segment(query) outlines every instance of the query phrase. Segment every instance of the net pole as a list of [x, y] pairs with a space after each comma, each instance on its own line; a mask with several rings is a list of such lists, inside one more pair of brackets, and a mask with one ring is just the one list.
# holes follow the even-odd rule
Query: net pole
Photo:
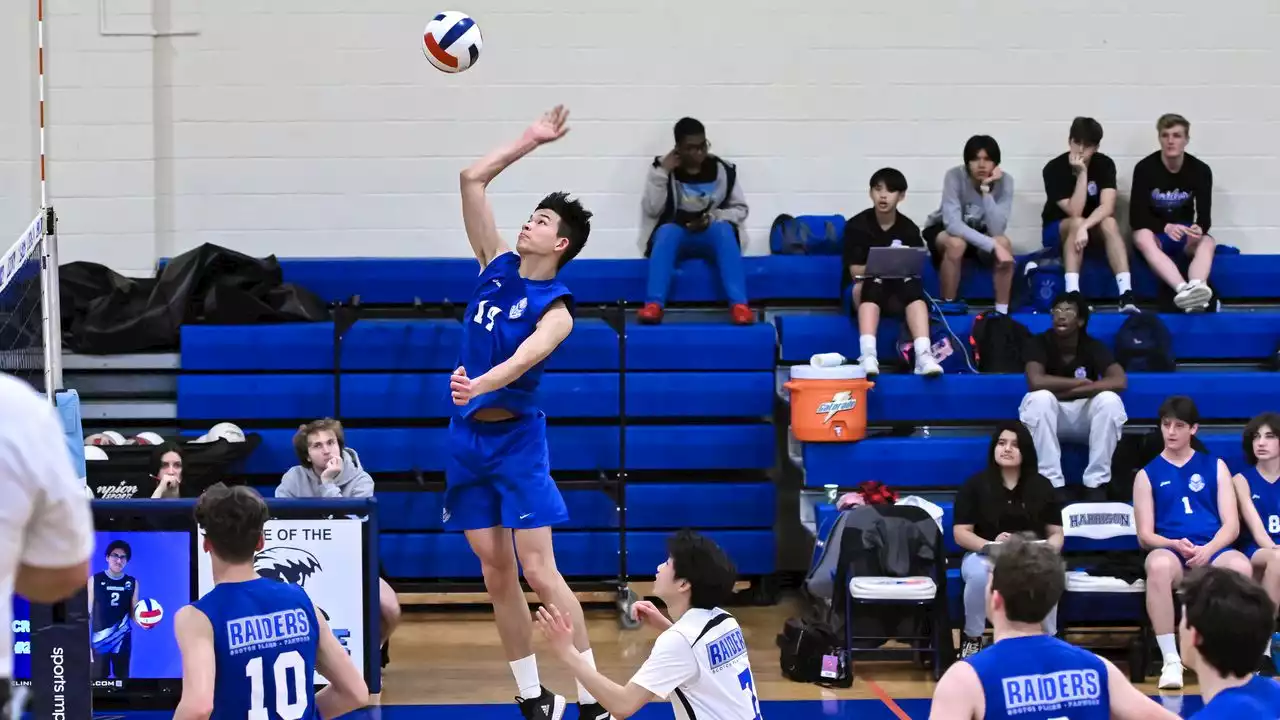
[[37, 59], [39, 115], [39, 156], [41, 208], [43, 220], [43, 232], [41, 240], [41, 301], [42, 308], [45, 394], [50, 403], [56, 406], [57, 392], [63, 388], [59, 282], [59, 267], [57, 241], [57, 217], [49, 202], [47, 183], [46, 99], [44, 11], [44, 0], [37, 0]]

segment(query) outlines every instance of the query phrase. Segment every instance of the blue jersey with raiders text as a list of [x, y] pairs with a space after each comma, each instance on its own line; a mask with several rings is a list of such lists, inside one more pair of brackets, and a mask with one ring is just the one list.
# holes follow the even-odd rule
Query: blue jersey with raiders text
[[[513, 356], [517, 349], [534, 331], [545, 311], [559, 298], [573, 312], [573, 296], [560, 280], [530, 280], [519, 276], [520, 258], [515, 252], [507, 252], [493, 259], [482, 271], [463, 320], [462, 342], [459, 362], [470, 378], [477, 378]], [[506, 409], [518, 415], [530, 414], [536, 410], [536, 395], [544, 370], [545, 361], [533, 367], [506, 387], [474, 398], [456, 411], [462, 418], [469, 418], [480, 409], [491, 407]]]
[[1002, 639], [964, 661], [972, 666], [979, 678], [984, 692], [986, 720], [1110, 720], [1111, 716], [1107, 668], [1103, 661], [1092, 653], [1047, 635], [1037, 635]]
[[[1251, 501], [1261, 520], [1265, 531], [1275, 543], [1280, 544], [1280, 481], [1268, 482], [1259, 472], [1256, 467], [1247, 467], [1241, 474], [1248, 484]], [[1249, 529], [1242, 524], [1240, 535], [1241, 545], [1245, 547], [1247, 556], [1259, 548]]]
[[315, 668], [320, 636], [313, 603], [301, 587], [267, 578], [261, 578], [251, 581], [219, 584], [192, 605], [209, 618], [213, 631], [216, 669], [214, 708], [209, 720], [319, 720], [315, 702]]
[[1218, 504], [1218, 460], [1215, 456], [1196, 451], [1181, 467], [1174, 465], [1160, 454], [1144, 468], [1151, 487], [1154, 510], [1154, 529], [1157, 534], [1172, 540], [1186, 539], [1199, 546], [1209, 543], [1221, 528]]

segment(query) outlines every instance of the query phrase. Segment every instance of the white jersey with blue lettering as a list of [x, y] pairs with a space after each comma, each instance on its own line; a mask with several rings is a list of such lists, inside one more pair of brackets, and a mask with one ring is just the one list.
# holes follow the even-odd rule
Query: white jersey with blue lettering
[[742, 629], [734, 617], [721, 609], [695, 609], [688, 611], [658, 637], [650, 656], [630, 681], [672, 704], [676, 720], [761, 720], [759, 704]]

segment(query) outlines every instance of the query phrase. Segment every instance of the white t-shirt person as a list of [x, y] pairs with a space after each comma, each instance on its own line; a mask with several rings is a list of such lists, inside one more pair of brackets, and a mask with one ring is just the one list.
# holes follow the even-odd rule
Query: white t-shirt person
[[[94, 526], [84, 484], [73, 469], [66, 444], [62, 422], [56, 410], [27, 384], [8, 375], [0, 374], [0, 682], [12, 677], [12, 596], [19, 567], [65, 568], [87, 562], [94, 547]], [[86, 572], [79, 584], [84, 588], [88, 577]]]
[[677, 720], [760, 720], [757, 697], [742, 629], [733, 617], [721, 609], [691, 608], [657, 638], [650, 656], [629, 682], [671, 702]]

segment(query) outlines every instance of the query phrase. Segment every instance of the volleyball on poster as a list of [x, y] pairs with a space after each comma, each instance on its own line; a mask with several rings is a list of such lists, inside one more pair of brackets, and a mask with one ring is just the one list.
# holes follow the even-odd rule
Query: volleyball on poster
[[[264, 527], [264, 547], [255, 560], [255, 568], [260, 575], [302, 586], [316, 606], [324, 612], [331, 629], [348, 651], [357, 668], [363, 673], [365, 656], [364, 622], [366, 603], [364, 576], [363, 524], [358, 518], [305, 520], [269, 520]], [[203, 527], [197, 533], [198, 573], [198, 595], [202, 597], [214, 587], [210, 557], [203, 550]], [[316, 682], [327, 682], [317, 673]]]

